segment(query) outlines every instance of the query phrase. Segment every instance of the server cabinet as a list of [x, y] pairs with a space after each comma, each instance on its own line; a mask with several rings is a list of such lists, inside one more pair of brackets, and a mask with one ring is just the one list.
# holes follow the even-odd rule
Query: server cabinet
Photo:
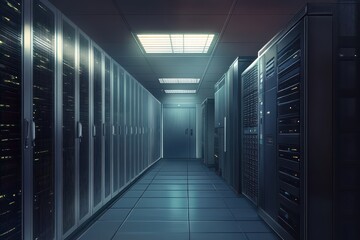
[[91, 144], [90, 117], [90, 111], [91, 107], [90, 102], [90, 94], [91, 90], [90, 85], [90, 41], [83, 33], [79, 33], [79, 101], [79, 120], [77, 124], [77, 134], [80, 139], [79, 146], [79, 197], [78, 201], [79, 207], [79, 221], [83, 221], [90, 213], [90, 165], [90, 148]]
[[224, 167], [223, 165], [224, 159], [224, 125], [225, 111], [224, 113], [225, 105], [225, 86], [224, 88], [225, 80], [225, 76], [224, 76], [216, 83], [215, 88], [215, 122], [214, 145], [214, 156], [215, 168], [219, 175], [222, 175], [222, 171]]
[[126, 106], [125, 95], [126, 97], [125, 88], [125, 81], [126, 79], [124, 70], [120, 68], [119, 77], [120, 77], [119, 82], [119, 136], [119, 142], [118, 147], [120, 152], [119, 153], [119, 188], [121, 188], [125, 185], [126, 181], [126, 157], [125, 142], [126, 138], [125, 131], [125, 116]]
[[[2, 164], [0, 171], [0, 238], [11, 239], [56, 239], [71, 238], [74, 231], [104, 204], [117, 191], [125, 186], [125, 176], [124, 147], [125, 93], [130, 94], [124, 87], [124, 70], [117, 71], [119, 65], [115, 64], [81, 31], [49, 3], [45, 0], [18, 1], [14, 0], [0, 1], [0, 56], [0, 138]], [[128, 110], [133, 109], [132, 104], [137, 107], [134, 117], [129, 115], [129, 120], [136, 117], [136, 122], [129, 121], [132, 135], [135, 130], [137, 141], [133, 143], [128, 142], [128, 147], [138, 154], [137, 161], [141, 160], [140, 154], [144, 148], [141, 143], [143, 120], [141, 115], [142, 87], [133, 80], [133, 97], [127, 100]], [[155, 113], [151, 116], [154, 128], [158, 128], [158, 113], [159, 105], [150, 94], [145, 94], [149, 101], [154, 102]], [[127, 174], [133, 178], [153, 161], [142, 164], [137, 163], [136, 172]], [[154, 139], [153, 152], [159, 152], [159, 137]], [[121, 157], [112, 159], [112, 154]], [[117, 86], [114, 81], [120, 77]], [[129, 164], [135, 157], [129, 157]], [[120, 128], [115, 128], [116, 123]]]
[[56, 47], [55, 40], [56, 25], [55, 14], [53, 10], [41, 1], [35, 0], [33, 3], [33, 84], [32, 91], [33, 113], [33, 157], [33, 239], [53, 239], [55, 232], [55, 198], [54, 200], [55, 186], [54, 182], [55, 176], [54, 172], [55, 158], [55, 68], [56, 56], [55, 51]]
[[75, 57], [76, 49], [76, 32], [75, 27], [65, 20], [63, 20], [62, 24], [62, 84], [62, 160], [62, 221], [63, 233], [68, 232], [71, 228], [75, 226], [76, 220], [75, 212], [76, 210], [76, 203], [75, 199], [76, 191], [76, 148], [78, 140], [76, 133], [76, 89], [77, 91], [76, 82], [76, 61]]
[[[359, 131], [358, 124], [354, 124], [359, 115], [355, 102], [359, 101], [359, 91], [349, 91], [350, 86], [355, 89], [359, 87], [357, 81], [360, 67], [357, 52], [359, 45], [359, 32], [354, 30], [359, 24], [359, 4], [309, 5], [280, 33], [259, 52], [264, 78], [264, 122], [263, 126], [264, 136], [264, 152], [261, 159], [264, 165], [266, 181], [261, 181], [261, 188], [264, 192], [264, 202], [261, 198], [260, 213], [284, 239], [335, 239], [339, 238], [356, 239], [360, 236], [358, 215], [360, 211], [354, 203], [359, 201], [359, 182], [349, 180], [359, 168], [359, 164], [354, 162], [351, 153], [358, 142]], [[269, 176], [276, 178], [275, 187], [269, 192], [267, 180]], [[344, 145], [348, 146], [346, 151], [342, 151]], [[265, 165], [269, 163], [273, 164], [270, 168]], [[348, 138], [339, 136], [353, 136]], [[349, 89], [344, 91], [344, 86]]]
[[240, 152], [241, 140], [240, 130], [241, 120], [240, 122], [241, 112], [241, 74], [250, 64], [255, 59], [250, 57], [238, 57], [231, 65], [226, 73], [225, 84], [225, 112], [224, 114], [226, 118], [224, 124], [225, 128], [224, 129], [224, 157], [225, 167], [223, 177], [237, 192], [241, 192], [241, 156]]
[[134, 151], [135, 157], [134, 159], [135, 163], [135, 174], [133, 175], [137, 175], [140, 171], [140, 140], [139, 142], [140, 138], [140, 110], [139, 112], [140, 106], [140, 86], [136, 81], [135, 94], [135, 100], [134, 98], [135, 106], [135, 150], [134, 148], [135, 152]]
[[[1, 161], [0, 174], [0, 236], [5, 239], [22, 239], [23, 190], [22, 181], [23, 183], [22, 170], [23, 166], [22, 155], [22, 101], [22, 91], [23, 85], [22, 70], [22, 29], [23, 5], [22, 1], [16, 0], [11, 1], [0, 1], [0, 15], [2, 16], [0, 20], [0, 120], [0, 157]], [[26, 128], [23, 130], [28, 132], [27, 128], [29, 127], [27, 122]], [[26, 141], [23, 147], [28, 147]]]
[[103, 174], [102, 153], [103, 153], [102, 149], [103, 131], [102, 132], [103, 124], [103, 96], [102, 92], [103, 88], [103, 59], [101, 51], [95, 46], [93, 46], [93, 125], [93, 155], [93, 208], [97, 208], [102, 202], [102, 178]]
[[215, 114], [214, 99], [205, 99], [203, 103], [202, 104], [202, 150], [203, 154], [202, 155], [204, 164], [210, 167], [211, 165], [211, 167], [215, 165], [214, 158], [214, 120]]
[[105, 55], [105, 76], [104, 80], [105, 85], [104, 92], [105, 96], [104, 97], [104, 105], [105, 121], [103, 125], [103, 133], [105, 142], [104, 149], [104, 189], [105, 199], [108, 200], [111, 195], [111, 180], [112, 174], [111, 170], [112, 164], [112, 136], [111, 105], [111, 61], [109, 57]]
[[113, 63], [112, 72], [113, 76], [112, 83], [112, 102], [113, 100], [112, 109], [112, 133], [113, 149], [112, 154], [113, 152], [112, 166], [113, 176], [112, 180], [113, 184], [112, 192], [117, 193], [119, 189], [119, 173], [120, 165], [119, 158], [120, 160], [119, 141], [120, 131], [119, 118], [119, 113], [120, 115], [119, 106], [119, 70], [118, 66], [114, 61]]
[[125, 103], [125, 142], [124, 141], [125, 151], [126, 171], [126, 183], [130, 181], [131, 179], [131, 159], [130, 148], [131, 140], [130, 136], [131, 112], [130, 98], [132, 94], [131, 95], [130, 86], [130, 82], [131, 82], [130, 78], [128, 74], [125, 74], [125, 87], [124, 91]]
[[253, 203], [257, 205], [258, 199], [259, 164], [258, 157], [259, 157], [258, 150], [259, 146], [258, 133], [258, 104], [259, 100], [258, 85], [258, 64], [256, 60], [242, 73], [241, 86], [241, 117], [241, 154], [242, 176], [242, 193], [250, 199]]

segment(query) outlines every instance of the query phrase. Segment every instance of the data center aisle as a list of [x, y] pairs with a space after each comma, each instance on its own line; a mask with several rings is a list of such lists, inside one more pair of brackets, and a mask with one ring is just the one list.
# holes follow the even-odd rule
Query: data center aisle
[[79, 239], [84, 240], [178, 240], [233, 240], [260, 240], [278, 239], [272, 231], [258, 216], [255, 209], [248, 200], [235, 194], [222, 179], [206, 167], [198, 160], [167, 160], [163, 159], [156, 164], [99, 218]]

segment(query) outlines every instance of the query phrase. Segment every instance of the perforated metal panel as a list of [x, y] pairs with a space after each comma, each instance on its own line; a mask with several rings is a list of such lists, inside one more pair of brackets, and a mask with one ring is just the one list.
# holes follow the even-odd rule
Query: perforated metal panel
[[258, 151], [259, 142], [258, 137], [258, 65], [256, 61], [242, 74], [242, 138], [242, 193], [257, 205], [258, 199], [259, 170]]

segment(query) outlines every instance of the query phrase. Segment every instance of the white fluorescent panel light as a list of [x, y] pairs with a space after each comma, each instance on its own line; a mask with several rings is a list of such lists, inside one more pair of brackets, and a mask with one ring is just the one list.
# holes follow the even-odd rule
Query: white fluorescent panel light
[[137, 36], [144, 49], [146, 53], [173, 53], [177, 54], [192, 53], [207, 53], [214, 38], [214, 34], [138, 34]]
[[200, 80], [199, 78], [159, 78], [159, 82], [163, 84], [198, 84]]
[[165, 93], [172, 94], [195, 94], [196, 92], [196, 90], [165, 90], [164, 89]]

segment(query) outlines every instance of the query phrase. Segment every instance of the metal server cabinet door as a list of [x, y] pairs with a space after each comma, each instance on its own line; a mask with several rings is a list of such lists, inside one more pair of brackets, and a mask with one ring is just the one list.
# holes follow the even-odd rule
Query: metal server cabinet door
[[302, 47], [303, 35], [301, 30], [302, 24], [299, 24], [280, 41], [277, 43], [277, 81], [278, 85], [277, 90], [277, 128], [277, 165], [278, 187], [278, 200], [277, 221], [296, 239], [302, 239], [301, 235], [303, 231], [300, 230], [301, 225], [300, 220], [302, 213], [304, 199], [301, 192], [304, 174], [301, 170], [303, 167], [303, 156], [301, 156], [300, 135], [300, 123], [304, 122], [302, 115], [301, 99], [302, 99], [300, 90], [303, 88], [303, 69], [302, 56], [304, 55]]
[[276, 117], [277, 113], [276, 109], [276, 99], [277, 95], [276, 80], [276, 51], [275, 47], [271, 47], [266, 53], [263, 57], [265, 62], [265, 71], [264, 88], [265, 88], [264, 97], [264, 148], [266, 159], [264, 159], [264, 171], [265, 178], [264, 193], [265, 197], [264, 205], [260, 207], [268, 213], [273, 219], [277, 218], [277, 197], [277, 183], [276, 148], [276, 138], [277, 134], [276, 127]]
[[111, 62], [109, 58], [105, 56], [105, 113], [105, 122], [103, 127], [105, 140], [104, 153], [105, 154], [104, 161], [105, 164], [104, 168], [104, 185], [105, 199], [108, 199], [111, 195], [111, 163], [112, 159], [111, 148], [112, 130], [111, 117]]
[[75, 224], [75, 198], [76, 184], [75, 179], [76, 171], [75, 152], [76, 140], [75, 129], [76, 131], [75, 122], [75, 69], [75, 28], [67, 22], [63, 20], [62, 25], [63, 46], [62, 47], [63, 54], [62, 71], [62, 121], [63, 125], [62, 129], [63, 133], [62, 140], [63, 171], [63, 191], [62, 206], [63, 214], [62, 218], [63, 222], [63, 233], [65, 233], [71, 229]]
[[119, 189], [123, 187], [125, 183], [125, 172], [126, 168], [125, 157], [125, 108], [125, 91], [124, 93], [125, 85], [125, 72], [120, 67], [119, 78], [119, 90], [118, 94], [119, 114], [119, 118], [118, 122], [119, 126], [118, 132], [119, 132], [118, 142], [119, 156]]
[[135, 107], [134, 105], [135, 113], [135, 136], [134, 151], [135, 169], [134, 167], [135, 172], [134, 176], [136, 176], [139, 172], [139, 135], [140, 137], [139, 130], [139, 104], [140, 106], [139, 97], [139, 91], [140, 85], [136, 81], [134, 78], [135, 86], [135, 97], [134, 101]]
[[90, 174], [90, 153], [89, 155], [90, 147], [90, 79], [90, 42], [84, 35], [80, 34], [79, 39], [79, 87], [79, 119], [78, 134], [81, 139], [79, 146], [79, 216], [80, 220], [84, 219], [90, 212]]
[[[22, 1], [13, 0], [11, 1], [0, 1], [0, 8], [0, 74], [0, 157], [1, 161], [0, 174], [0, 237], [6, 239], [22, 239], [22, 172], [22, 140], [22, 129], [21, 125], [22, 113], [22, 48]], [[26, 122], [24, 131], [26, 136], [29, 131], [29, 122]], [[24, 147], [28, 147], [26, 141]]]
[[242, 82], [241, 104], [242, 114], [242, 143], [241, 147], [242, 157], [242, 191], [253, 203], [257, 205], [258, 199], [258, 176], [259, 171], [258, 154], [258, 148], [259, 144], [258, 139], [258, 72], [258, 65], [256, 60], [249, 68], [244, 71], [241, 78]]
[[228, 141], [228, 147], [233, 164], [230, 170], [233, 176], [232, 181], [232, 185], [235, 190], [239, 193], [241, 192], [241, 155], [241, 122], [240, 120], [242, 116], [241, 113], [241, 93], [242, 95], [241, 86], [242, 78], [241, 74], [252, 62], [253, 58], [239, 58], [234, 61], [232, 67], [233, 73], [232, 96], [230, 100], [231, 104], [230, 105], [231, 112], [230, 110], [231, 115], [229, 115], [230, 119], [230, 125], [228, 131], [230, 137]]
[[118, 148], [119, 142], [119, 110], [118, 111], [119, 103], [118, 96], [119, 88], [119, 81], [118, 66], [114, 61], [113, 64], [113, 85], [112, 89], [113, 105], [112, 104], [113, 110], [113, 117], [112, 121], [113, 121], [112, 127], [113, 149], [113, 187], [112, 192], [115, 193], [118, 191], [119, 187], [119, 146]]
[[131, 115], [130, 103], [131, 101], [131, 90], [130, 92], [131, 86], [130, 88], [131, 82], [129, 74], [125, 74], [125, 87], [124, 91], [125, 97], [125, 150], [126, 156], [125, 154], [126, 168], [126, 172], [125, 170], [126, 176], [126, 183], [128, 183], [131, 178], [131, 162], [130, 155], [131, 157], [130, 150], [130, 142], [131, 138], [130, 135]]
[[334, 216], [335, 217], [334, 230], [335, 234], [334, 239], [348, 238], [349, 239], [356, 239], [360, 238], [360, 208], [359, 204], [360, 200], [360, 164], [359, 160], [360, 132], [360, 80], [360, 62], [359, 57], [360, 45], [360, 4], [345, 4], [338, 8], [338, 20], [336, 28], [339, 32], [337, 49], [339, 56], [336, 62], [338, 70], [336, 77], [337, 78], [335, 87], [337, 94], [335, 99], [336, 111], [336, 126], [334, 138], [336, 142], [336, 158], [334, 167], [335, 171], [335, 196], [334, 203], [335, 207]]
[[94, 118], [93, 135], [94, 139], [93, 154], [93, 207], [96, 208], [102, 201], [102, 133], [102, 129], [103, 125], [102, 118], [103, 113], [102, 106], [103, 106], [102, 101], [102, 54], [97, 47], [93, 47], [93, 110]]
[[54, 239], [55, 225], [55, 219], [54, 215], [55, 211], [54, 203], [55, 183], [54, 185], [55, 143], [55, 61], [55, 14], [50, 8], [39, 0], [35, 0], [33, 6], [33, 100], [33, 124], [32, 128], [33, 136], [33, 195], [33, 239]]

